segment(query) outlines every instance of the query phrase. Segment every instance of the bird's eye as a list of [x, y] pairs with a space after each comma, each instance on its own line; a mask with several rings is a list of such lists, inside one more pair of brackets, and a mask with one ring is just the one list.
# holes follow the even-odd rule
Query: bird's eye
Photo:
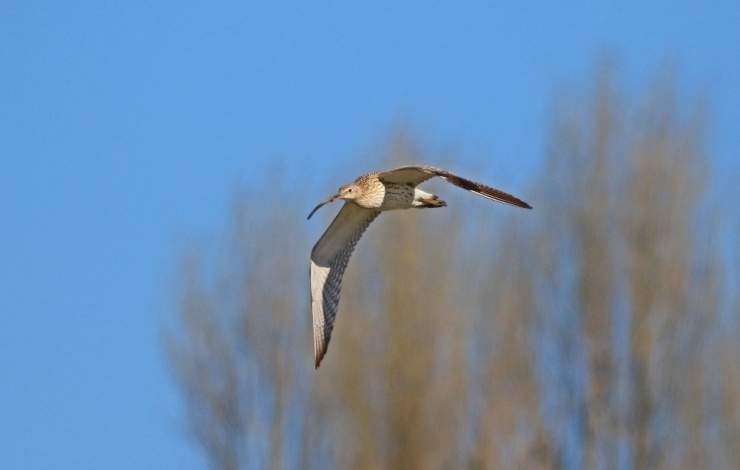
[[352, 192], [352, 188], [348, 188], [348, 192], [351, 193]]

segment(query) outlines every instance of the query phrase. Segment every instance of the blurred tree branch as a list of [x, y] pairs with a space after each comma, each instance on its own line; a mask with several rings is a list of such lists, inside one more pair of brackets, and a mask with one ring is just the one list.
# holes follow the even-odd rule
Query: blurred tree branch
[[[636, 110], [620, 95], [612, 66], [600, 67], [589, 92], [563, 96], [555, 106], [542, 176], [533, 186], [531, 212], [516, 212], [449, 190], [449, 209], [383, 214], [367, 232], [348, 268], [330, 353], [319, 371], [311, 368], [310, 308], [305, 267], [312, 240], [293, 199], [271, 186], [268, 198], [259, 189], [236, 197], [227, 235], [215, 255], [201, 249], [186, 250], [180, 269], [175, 316], [165, 327], [164, 344], [183, 398], [187, 427], [213, 468], [657, 468], [740, 468], [740, 378], [736, 305], [732, 330], [720, 317], [728, 292], [718, 243], [720, 210], [710, 203], [702, 106], [686, 111], [678, 103], [674, 79], [666, 72], [645, 92]], [[435, 161], [406, 127], [389, 138], [382, 167]], [[269, 182], [284, 181], [284, 174], [272, 174]]]

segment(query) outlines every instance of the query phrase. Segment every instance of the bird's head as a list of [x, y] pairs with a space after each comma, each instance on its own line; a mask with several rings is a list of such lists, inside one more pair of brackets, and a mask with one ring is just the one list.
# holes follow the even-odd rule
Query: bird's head
[[337, 195], [339, 199], [348, 200], [352, 200], [356, 199], [359, 193], [359, 188], [354, 184], [348, 184], [340, 187]]
[[338, 193], [322, 202], [317, 206], [313, 210], [309, 215], [308, 219], [320, 208], [324, 205], [334, 201], [338, 199], [342, 199], [346, 201], [353, 200], [357, 198], [359, 194], [359, 188], [356, 184], [352, 183], [352, 184], [345, 185], [339, 188]]

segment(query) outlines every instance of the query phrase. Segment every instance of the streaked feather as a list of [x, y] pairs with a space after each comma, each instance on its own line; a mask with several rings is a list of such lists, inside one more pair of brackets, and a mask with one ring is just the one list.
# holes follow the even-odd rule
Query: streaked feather
[[315, 367], [318, 367], [327, 350], [337, 311], [343, 275], [355, 246], [364, 232], [372, 221], [379, 215], [380, 211], [362, 208], [350, 202], [346, 202], [329, 227], [314, 247], [311, 254], [310, 269], [313, 323], [314, 333]]
[[377, 176], [381, 181], [402, 184], [411, 184], [415, 186], [434, 177], [438, 176], [455, 185], [466, 190], [492, 200], [518, 207], [531, 209], [530, 205], [523, 201], [507, 193], [477, 182], [464, 178], [442, 169], [426, 166], [407, 166], [385, 172], [378, 173]]

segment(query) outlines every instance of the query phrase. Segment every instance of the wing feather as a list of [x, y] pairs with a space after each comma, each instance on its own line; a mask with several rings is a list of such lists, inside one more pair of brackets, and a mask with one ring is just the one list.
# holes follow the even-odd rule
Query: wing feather
[[459, 187], [488, 199], [518, 207], [531, 209], [530, 205], [512, 195], [480, 183], [464, 178], [442, 169], [426, 166], [407, 166], [377, 174], [380, 181], [402, 184], [412, 184], [414, 187], [423, 182], [437, 176]]
[[327, 350], [337, 311], [343, 275], [355, 246], [368, 226], [381, 212], [363, 208], [346, 201], [343, 207], [314, 247], [311, 254], [310, 269], [312, 308], [314, 335], [315, 366], [318, 367]]

